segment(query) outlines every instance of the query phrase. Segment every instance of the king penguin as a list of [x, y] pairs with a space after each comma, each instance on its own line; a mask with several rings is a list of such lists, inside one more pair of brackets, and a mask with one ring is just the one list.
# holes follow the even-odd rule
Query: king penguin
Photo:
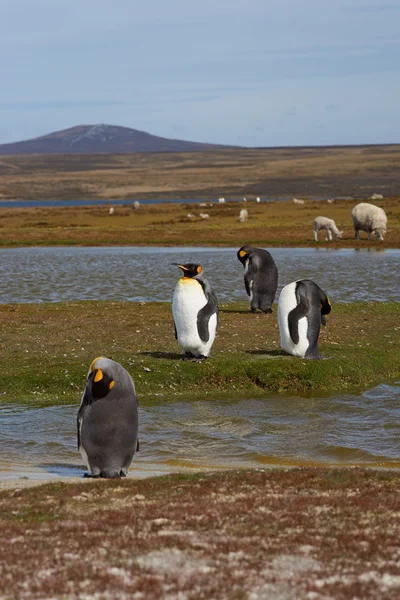
[[331, 305], [325, 292], [314, 282], [310, 280], [300, 280], [286, 285], [281, 292], [278, 304], [278, 318], [281, 348], [291, 355], [309, 359], [318, 359], [322, 358], [318, 350], [318, 341], [321, 324], [326, 325], [325, 315], [329, 314], [331, 310]]
[[86, 386], [82, 398], [77, 417], [77, 428], [78, 448], [89, 471], [89, 476], [95, 477], [112, 478], [125, 477], [133, 459], [135, 451], [139, 449], [138, 436], [138, 401], [136, 395], [134, 382], [129, 374], [119, 363], [104, 357], [98, 357], [92, 361], [88, 373]]
[[175, 263], [183, 272], [183, 276], [178, 281], [173, 294], [172, 309], [175, 328], [175, 336], [182, 350], [182, 359], [196, 361], [202, 360], [208, 357], [215, 339], [218, 322], [218, 304], [216, 296], [201, 266], [193, 263], [183, 265]]
[[241, 247], [237, 253], [237, 257], [244, 267], [244, 281], [247, 294], [250, 298], [249, 306], [253, 313], [258, 309], [265, 313], [272, 313], [272, 304], [275, 298], [278, 281], [278, 270], [274, 260], [269, 252], [263, 249], [246, 245]]

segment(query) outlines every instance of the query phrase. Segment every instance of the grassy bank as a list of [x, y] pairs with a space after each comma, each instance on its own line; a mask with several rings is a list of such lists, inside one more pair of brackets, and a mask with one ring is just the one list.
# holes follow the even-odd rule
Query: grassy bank
[[66, 485], [59, 483], [26, 490], [13, 490], [0, 493], [2, 597], [26, 600], [33, 598], [131, 598], [151, 600], [171, 598], [230, 600], [284, 599], [303, 600], [398, 599], [400, 584], [399, 552], [400, 520], [399, 473], [358, 469], [295, 469], [289, 470], [227, 472], [186, 476], [178, 475], [142, 481], [89, 481]]
[[211, 358], [201, 364], [181, 362], [180, 349], [174, 337], [171, 304], [162, 303], [74, 302], [72, 303], [0, 305], [1, 335], [0, 341], [1, 361], [1, 402], [35, 402], [46, 404], [77, 403], [82, 391], [88, 367], [93, 358], [102, 355], [110, 357], [124, 365], [133, 376], [141, 403], [151, 403], [157, 397], [211, 398], [246, 395], [259, 396], [269, 392], [298, 392], [365, 389], [378, 383], [398, 378], [400, 373], [400, 355], [397, 350], [400, 344], [400, 305], [396, 303], [366, 303], [336, 304], [328, 318], [328, 326], [321, 329], [320, 344], [321, 353], [332, 360], [309, 361], [287, 356], [279, 348], [279, 334], [276, 315], [255, 314], [249, 313], [247, 303], [232, 303], [220, 306], [220, 324]]
[[[313, 221], [319, 215], [331, 217], [343, 233], [343, 239], [328, 244], [330, 248], [354, 247], [359, 248], [400, 248], [400, 200], [396, 197], [375, 202], [384, 209], [388, 218], [388, 230], [384, 243], [374, 240], [368, 241], [365, 233], [360, 233], [362, 240], [354, 240], [351, 211], [358, 201], [337, 201], [333, 204], [307, 200], [303, 206], [281, 201], [258, 203], [253, 200], [248, 202], [232, 202], [225, 204], [214, 203], [205, 207], [195, 204], [173, 204], [143, 205], [137, 210], [132, 210], [130, 206], [116, 206], [114, 215], [110, 215], [108, 206], [43, 208], [0, 208], [0, 247], [21, 246], [83, 245], [92, 246], [130, 245], [191, 246], [195, 242], [199, 246], [228, 246], [239, 247], [246, 243], [261, 247], [292, 246], [325, 247], [324, 234], [320, 233], [320, 243], [314, 242]], [[248, 209], [249, 217], [247, 223], [240, 223], [238, 219], [241, 208]], [[200, 218], [202, 213], [210, 214], [208, 219]]]

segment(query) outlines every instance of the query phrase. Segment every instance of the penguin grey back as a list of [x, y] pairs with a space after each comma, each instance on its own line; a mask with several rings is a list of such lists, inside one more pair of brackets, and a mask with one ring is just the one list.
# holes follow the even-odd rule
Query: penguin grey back
[[263, 249], [253, 247], [249, 245], [243, 245], [236, 254], [238, 258], [245, 268], [244, 281], [247, 294], [250, 298], [250, 309], [254, 312], [258, 309], [266, 313], [272, 313], [272, 305], [275, 298], [278, 282], [278, 270], [274, 260], [269, 252]]
[[138, 403], [134, 383], [130, 375], [119, 363], [104, 357], [98, 357], [92, 361], [88, 373], [86, 386], [82, 398], [77, 418], [77, 425], [78, 447], [92, 477], [117, 477], [126, 476], [128, 470], [138, 446]]

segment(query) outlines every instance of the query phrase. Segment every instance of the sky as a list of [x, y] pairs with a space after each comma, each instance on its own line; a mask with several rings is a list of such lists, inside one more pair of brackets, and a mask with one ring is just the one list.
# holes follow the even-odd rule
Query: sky
[[203, 142], [249, 146], [286, 146], [391, 143], [400, 143], [400, 0], [217, 0], [0, 0], [0, 143], [20, 141], [77, 125], [101, 123], [130, 127], [164, 137]]

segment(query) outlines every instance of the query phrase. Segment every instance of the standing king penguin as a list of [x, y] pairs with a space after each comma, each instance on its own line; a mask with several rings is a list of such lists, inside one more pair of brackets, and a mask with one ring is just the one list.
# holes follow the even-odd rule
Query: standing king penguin
[[258, 309], [265, 313], [272, 313], [272, 304], [275, 298], [278, 281], [278, 271], [275, 263], [270, 253], [263, 249], [256, 248], [246, 245], [241, 247], [237, 253], [237, 257], [243, 265], [245, 270], [244, 277], [244, 281], [247, 294], [250, 298], [249, 304], [252, 312], [254, 312]]
[[136, 395], [134, 382], [129, 374], [119, 363], [104, 357], [98, 357], [92, 361], [88, 373], [86, 386], [82, 398], [77, 417], [77, 428], [78, 448], [89, 471], [89, 476], [107, 478], [114, 478], [125, 477], [134, 455], [139, 448], [138, 437], [138, 401]]
[[331, 313], [331, 305], [327, 296], [317, 284], [310, 280], [300, 280], [286, 285], [281, 292], [278, 304], [278, 319], [280, 334], [280, 344], [282, 349], [294, 356], [310, 359], [318, 359], [322, 358], [318, 350], [318, 341], [321, 324], [326, 325], [325, 315]]
[[192, 263], [183, 265], [175, 263], [183, 272], [183, 276], [178, 281], [173, 294], [172, 309], [175, 328], [175, 336], [182, 350], [182, 360], [200, 361], [208, 357], [215, 339], [218, 322], [218, 304], [216, 296], [200, 265]]

